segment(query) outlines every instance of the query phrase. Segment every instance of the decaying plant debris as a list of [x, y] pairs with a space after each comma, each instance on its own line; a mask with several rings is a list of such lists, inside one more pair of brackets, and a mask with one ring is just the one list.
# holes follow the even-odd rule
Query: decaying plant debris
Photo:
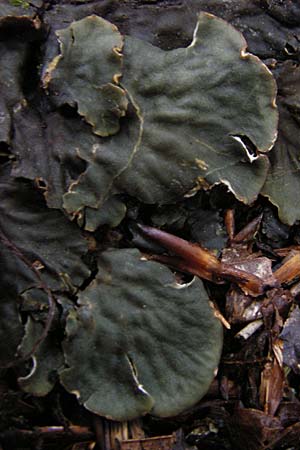
[[300, 213], [298, 198], [299, 170], [299, 73], [300, 9], [298, 3], [262, 0], [234, 2], [192, 0], [168, 2], [114, 1], [3, 1], [0, 6], [0, 147], [1, 151], [0, 184], [1, 313], [0, 326], [0, 444], [3, 449], [69, 448], [130, 449], [299, 449], [300, 421], [299, 373]]

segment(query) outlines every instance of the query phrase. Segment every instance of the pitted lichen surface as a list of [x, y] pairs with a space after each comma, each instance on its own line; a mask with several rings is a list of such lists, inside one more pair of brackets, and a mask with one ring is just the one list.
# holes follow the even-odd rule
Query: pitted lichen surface
[[142, 260], [139, 250], [108, 250], [99, 257], [99, 272], [92, 284], [79, 296], [78, 307], [68, 314], [64, 349], [67, 367], [61, 374], [61, 381], [66, 388], [77, 395], [80, 401], [93, 412], [118, 420], [128, 420], [148, 412], [161, 417], [172, 416], [195, 404], [207, 391], [218, 363], [222, 346], [222, 327], [209, 304], [207, 295], [202, 283], [199, 279], [187, 285], [178, 285], [171, 271], [159, 263]]

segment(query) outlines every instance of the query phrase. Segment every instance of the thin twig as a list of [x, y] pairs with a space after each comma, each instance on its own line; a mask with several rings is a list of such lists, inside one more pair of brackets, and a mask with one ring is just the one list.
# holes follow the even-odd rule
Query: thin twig
[[255, 218], [249, 223], [232, 238], [232, 244], [245, 243], [248, 241], [252, 240], [257, 232], [261, 223], [264, 214], [260, 214], [259, 216]]
[[262, 279], [253, 274], [237, 268], [234, 265], [220, 262], [216, 257], [206, 249], [202, 248], [200, 245], [191, 243], [183, 239], [158, 229], [151, 227], [138, 224], [139, 228], [144, 235], [173, 253], [177, 257], [163, 255], [151, 256], [150, 259], [155, 259], [170, 265], [174, 268], [193, 274], [201, 278], [215, 282], [223, 279], [238, 283], [244, 291], [254, 296], [261, 295], [264, 291], [265, 285]]
[[300, 276], [300, 252], [294, 252], [292, 251], [290, 256], [287, 257], [283, 262], [283, 263], [274, 273], [275, 278], [282, 284], [285, 283], [289, 283], [291, 282]]
[[224, 220], [227, 233], [230, 241], [234, 238], [235, 232], [235, 225], [234, 210], [232, 209], [228, 209], [225, 211], [225, 215]]

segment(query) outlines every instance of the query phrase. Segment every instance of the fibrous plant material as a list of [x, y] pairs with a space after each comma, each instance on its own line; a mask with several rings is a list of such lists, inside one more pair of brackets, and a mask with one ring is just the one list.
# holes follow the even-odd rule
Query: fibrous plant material
[[[199, 245], [190, 243], [182, 239], [157, 229], [146, 226], [139, 226], [145, 236], [153, 240], [167, 249], [177, 256], [171, 256], [171, 257], [163, 255], [151, 256], [151, 258], [165, 263], [184, 272], [188, 272], [197, 276], [211, 281], [218, 282], [223, 279], [231, 280], [238, 284], [248, 294], [255, 296], [261, 295], [267, 285], [274, 285], [275, 281], [272, 276], [270, 261], [265, 258], [258, 258], [252, 265], [250, 260], [243, 261], [239, 254], [236, 257], [236, 265], [232, 260], [229, 264], [224, 257], [221, 261], [209, 251], [203, 248]], [[267, 270], [262, 271], [257, 260], [267, 260], [260, 263], [267, 266]], [[259, 274], [260, 270], [263, 274]]]

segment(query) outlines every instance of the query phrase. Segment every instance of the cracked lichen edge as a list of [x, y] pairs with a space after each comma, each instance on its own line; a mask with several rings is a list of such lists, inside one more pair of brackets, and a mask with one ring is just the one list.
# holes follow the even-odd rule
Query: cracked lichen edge
[[197, 44], [198, 38], [197, 34], [199, 29], [200, 23], [202, 17], [213, 20], [225, 23], [229, 27], [233, 30], [240, 35], [241, 42], [243, 43], [240, 52], [240, 58], [243, 60], [251, 60], [260, 66], [265, 75], [269, 80], [272, 84], [271, 106], [276, 112], [277, 119], [276, 130], [272, 141], [267, 147], [257, 148], [257, 151], [263, 153], [267, 153], [273, 148], [278, 136], [278, 126], [279, 116], [278, 109], [276, 101], [277, 93], [277, 85], [272, 73], [270, 69], [262, 62], [260, 58], [253, 54], [247, 51], [248, 46], [247, 42], [242, 33], [238, 31], [235, 27], [228, 22], [221, 18], [210, 13], [204, 12], [199, 12], [197, 19], [197, 23], [193, 34], [193, 38], [191, 44], [187, 48], [192, 48]]
[[[110, 104], [111, 108], [106, 111], [98, 111], [97, 116], [93, 110], [89, 110], [80, 97], [73, 96], [64, 102], [72, 106], [76, 105], [78, 112], [93, 129], [93, 133], [103, 137], [107, 137], [118, 132], [120, 128], [118, 119], [125, 116], [128, 105], [128, 100], [125, 92], [120, 85], [120, 80], [122, 76], [122, 66], [124, 39], [115, 25], [104, 19], [96, 15], [90, 15], [78, 21], [72, 22], [69, 27], [56, 31], [60, 52], [48, 65], [45, 72], [42, 77], [42, 86], [48, 94], [50, 93], [51, 83], [56, 70], [59, 70], [59, 63], [64, 60], [66, 52], [68, 41], [65, 42], [67, 32], [71, 35], [72, 46], [74, 45], [75, 39], [73, 27], [88, 21], [93, 23], [95, 27], [99, 26], [99, 31], [101, 31], [100, 25], [104, 33], [108, 30], [115, 34], [117, 42], [110, 48], [111, 54], [117, 57], [119, 66], [115, 73], [113, 73], [110, 80], [105, 80], [98, 85], [91, 84], [94, 89], [99, 92], [103, 91], [103, 101], [106, 101], [106, 91], [110, 92]], [[114, 125], [106, 116], [107, 113], [115, 118]], [[55, 97], [59, 92], [54, 92]]]
[[[182, 50], [187, 51], [200, 43], [204, 42], [205, 36], [197, 34], [203, 24], [210, 27], [210, 22], [216, 23], [219, 30], [226, 25], [229, 32], [229, 38], [237, 58], [246, 62], [249, 69], [253, 68], [255, 76], [262, 78], [262, 82], [266, 89], [267, 96], [263, 98], [260, 110], [261, 114], [265, 110], [270, 112], [273, 119], [266, 124], [266, 132], [262, 133], [254, 128], [240, 127], [236, 130], [228, 130], [227, 137], [234, 139], [250, 165], [255, 165], [253, 169], [248, 167], [248, 172], [258, 170], [258, 181], [254, 175], [253, 181], [257, 181], [250, 192], [242, 188], [238, 178], [232, 179], [225, 173], [218, 176], [211, 176], [211, 170], [191, 180], [191, 185], [186, 191], [182, 190], [181, 195], [186, 197], [194, 195], [199, 189], [209, 189], [219, 183], [225, 184], [237, 199], [245, 203], [250, 203], [255, 200], [265, 181], [268, 165], [268, 159], [265, 155], [273, 146], [277, 136], [277, 130], [278, 114], [276, 104], [276, 83], [269, 69], [255, 56], [245, 51], [247, 44], [241, 33], [225, 21], [207, 13], [201, 13], [198, 17], [198, 22], [194, 34], [194, 38], [191, 44]], [[101, 196], [94, 198], [87, 204], [82, 199], [77, 202], [67, 202], [67, 198], [76, 195], [82, 197], [80, 193], [80, 186], [84, 181], [88, 171], [83, 172], [78, 179], [74, 180], [64, 198], [64, 207], [69, 214], [78, 215], [85, 206], [98, 209], [102, 207], [103, 200], [107, 199], [113, 186], [116, 182], [118, 186], [117, 192], [125, 191], [145, 202], [154, 203], [168, 203], [168, 200], [162, 202], [161, 198], [148, 200], [147, 196], [143, 198], [143, 189], [135, 193], [130, 187], [130, 177], [128, 186], [126, 171], [131, 168], [131, 163], [135, 158], [142, 146], [142, 135], [140, 130], [139, 139], [134, 141], [134, 147], [129, 156], [127, 163], [123, 164], [110, 180], [108, 189], [101, 190]], [[126, 82], [126, 70], [121, 85], [125, 90], [139, 120], [143, 120], [142, 108], [131, 89]], [[243, 136], [248, 137], [255, 147], [255, 156], [252, 155], [242, 141]], [[206, 162], [196, 156], [194, 164], [201, 170], [206, 171], [207, 167]], [[213, 172], [226, 169], [226, 166], [217, 165]], [[123, 180], [118, 184], [119, 176], [123, 176]], [[124, 51], [124, 62], [127, 60], [126, 51]], [[256, 95], [257, 106], [260, 105], [258, 96]], [[235, 159], [232, 164], [237, 165], [239, 160]], [[161, 191], [165, 188], [162, 183]], [[225, 158], [227, 152], [223, 151]], [[228, 165], [228, 171], [232, 170]]]

